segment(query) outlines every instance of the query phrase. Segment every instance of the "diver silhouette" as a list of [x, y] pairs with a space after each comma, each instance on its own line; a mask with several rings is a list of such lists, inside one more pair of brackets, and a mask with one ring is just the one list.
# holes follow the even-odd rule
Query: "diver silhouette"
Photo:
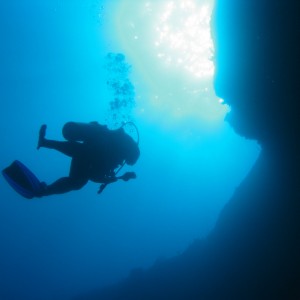
[[98, 193], [102, 192], [106, 185], [115, 182], [120, 179], [127, 181], [136, 177], [135, 172], [128, 172], [121, 176], [116, 176], [119, 170], [126, 164], [131, 165], [135, 164], [139, 157], [140, 151], [137, 143], [124, 131], [123, 127], [116, 130], [110, 130], [107, 127], [96, 122], [86, 123], [81, 123], [69, 122], [64, 125], [62, 132], [66, 141], [59, 141], [46, 139], [46, 125], [42, 125], [40, 129], [39, 134], [37, 149], [44, 148], [53, 149], [58, 151], [71, 158], [71, 162], [69, 175], [61, 178], [49, 185], [42, 183], [42, 188], [37, 197], [66, 193], [70, 191], [81, 189], [89, 180], [98, 183], [102, 183]]

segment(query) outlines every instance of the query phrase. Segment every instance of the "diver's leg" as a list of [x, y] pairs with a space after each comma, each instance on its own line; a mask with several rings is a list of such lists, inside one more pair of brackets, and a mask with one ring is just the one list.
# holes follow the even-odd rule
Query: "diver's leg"
[[55, 194], [61, 194], [66, 193], [73, 190], [78, 190], [82, 188], [89, 180], [88, 173], [89, 165], [83, 157], [77, 157], [72, 159], [70, 170], [70, 173], [68, 177], [64, 177], [59, 179], [50, 185], [46, 186], [41, 196], [45, 196]]
[[43, 141], [44, 143], [46, 133], [47, 125], [43, 124], [45, 125], [42, 125], [39, 132], [39, 136], [37, 148], [38, 150], [41, 146], [42, 148]]
[[78, 179], [70, 177], [64, 177], [59, 179], [53, 183], [45, 187], [45, 188], [41, 196], [46, 196], [56, 194], [61, 194], [69, 192], [74, 190], [78, 190], [82, 188], [88, 181], [88, 179]]
[[60, 141], [50, 140], [45, 138], [46, 130], [46, 125], [42, 125], [39, 132], [39, 136], [37, 149], [41, 148], [42, 147], [52, 149], [54, 149], [68, 156], [72, 157], [81, 155], [83, 146], [82, 143], [76, 142], [64, 141]]
[[49, 149], [53, 149], [58, 151], [66, 155], [66, 156], [73, 157], [75, 156], [82, 151], [81, 148], [82, 148], [82, 144], [78, 142], [60, 141], [59, 141], [44, 139], [43, 143], [40, 147], [48, 148]]

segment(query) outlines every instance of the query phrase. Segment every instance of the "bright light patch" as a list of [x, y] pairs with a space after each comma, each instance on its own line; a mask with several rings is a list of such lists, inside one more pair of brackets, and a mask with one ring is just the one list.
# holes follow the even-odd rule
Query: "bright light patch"
[[112, 9], [114, 15], [111, 23], [111, 39], [115, 44], [116, 52], [124, 53], [128, 61], [132, 66], [132, 81], [135, 87], [136, 95], [137, 112], [141, 115], [156, 122], [166, 122], [174, 124], [192, 119], [197, 122], [214, 124], [222, 122], [229, 108], [215, 95], [213, 84], [214, 66], [213, 58], [214, 47], [211, 35], [210, 23], [213, 6], [213, 0], [145, 0], [119, 0]]
[[[157, 37], [154, 43], [157, 49], [157, 57], [166, 63], [176, 67], [182, 68], [195, 76], [200, 78], [205, 77], [212, 77], [214, 73], [214, 65], [212, 60], [213, 48], [213, 44], [210, 32], [210, 23], [212, 7], [208, 4], [201, 5], [197, 5], [195, 1], [191, 0], [184, 0], [180, 1], [170, 1], [164, 4], [155, 27]], [[146, 10], [150, 10], [152, 5], [148, 1], [145, 5]]]

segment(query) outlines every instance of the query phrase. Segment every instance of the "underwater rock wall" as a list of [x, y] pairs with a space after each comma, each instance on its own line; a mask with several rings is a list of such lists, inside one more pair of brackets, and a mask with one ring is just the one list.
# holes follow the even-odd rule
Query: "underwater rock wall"
[[[273, 164], [273, 160], [269, 159], [268, 153], [263, 152], [259, 160], [243, 184], [236, 190], [235, 194], [222, 212], [214, 230], [206, 239], [197, 241], [182, 255], [155, 265], [151, 269], [132, 273], [126, 280], [113, 287], [105, 289], [88, 299], [122, 299], [126, 300], [151, 299], [217, 299], [299, 299], [300, 293], [299, 281], [300, 277], [299, 242], [299, 221], [300, 209], [298, 193], [299, 187], [296, 176], [297, 172], [288, 174], [282, 171], [281, 167]], [[293, 180], [289, 175], [295, 176]]]
[[287, 4], [280, 0], [255, 0], [246, 2], [234, 0], [218, 0], [216, 4], [215, 18], [216, 60], [217, 65], [216, 84], [216, 91], [233, 109], [227, 120], [241, 135], [258, 140], [262, 147], [261, 156], [247, 177], [224, 208], [213, 231], [206, 239], [197, 241], [180, 256], [158, 263], [148, 270], [133, 273], [123, 282], [95, 293], [83, 299], [101, 299], [144, 300], [175, 299], [182, 300], [205, 299], [219, 300], [228, 299], [234, 300], [251, 299], [300, 299], [300, 180], [299, 175], [300, 159], [298, 93], [297, 83], [299, 79], [300, 58], [298, 14], [300, 4], [294, 1]]

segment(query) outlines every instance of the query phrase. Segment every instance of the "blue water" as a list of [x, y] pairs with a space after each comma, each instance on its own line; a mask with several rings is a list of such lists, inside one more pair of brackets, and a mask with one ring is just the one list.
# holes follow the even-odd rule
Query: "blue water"
[[[15, 194], [1, 177], [0, 182], [0, 299], [68, 299], [79, 294], [83, 294], [126, 277], [133, 268], [148, 268], [158, 259], [171, 257], [183, 252], [194, 240], [206, 236], [213, 227], [220, 211], [251, 168], [259, 153], [258, 145], [237, 135], [223, 119], [213, 126], [204, 120], [195, 121], [195, 117], [178, 120], [154, 108], [144, 110], [147, 99], [152, 97], [153, 90], [136, 70], [142, 67], [133, 59], [135, 53], [133, 48], [128, 54], [117, 36], [112, 35], [113, 30], [112, 14], [105, 1], [38, 1], [30, 0], [25, 2], [13, 1], [2, 3], [0, 9], [1, 47], [0, 95], [1, 99], [0, 126], [2, 140], [0, 163], [1, 170], [15, 159], [22, 160], [40, 179], [49, 183], [68, 173], [69, 159], [59, 153], [46, 149], [36, 150], [37, 136], [40, 125], [46, 123], [48, 127], [47, 137], [62, 140], [61, 129], [64, 123], [70, 120], [84, 122], [93, 121], [110, 122], [109, 102], [114, 93], [107, 84], [108, 76], [105, 61], [108, 53], [123, 53], [131, 67], [129, 78], [135, 88], [135, 108], [126, 112], [139, 128], [141, 156], [136, 166], [126, 169], [137, 173], [138, 179], [126, 183], [120, 182], [108, 187], [101, 196], [97, 195], [98, 186], [91, 182], [80, 191], [28, 201]], [[162, 73], [161, 84], [168, 84], [166, 73]], [[118, 8], [118, 2], [114, 0], [114, 7]], [[169, 84], [169, 90], [176, 86]]]

